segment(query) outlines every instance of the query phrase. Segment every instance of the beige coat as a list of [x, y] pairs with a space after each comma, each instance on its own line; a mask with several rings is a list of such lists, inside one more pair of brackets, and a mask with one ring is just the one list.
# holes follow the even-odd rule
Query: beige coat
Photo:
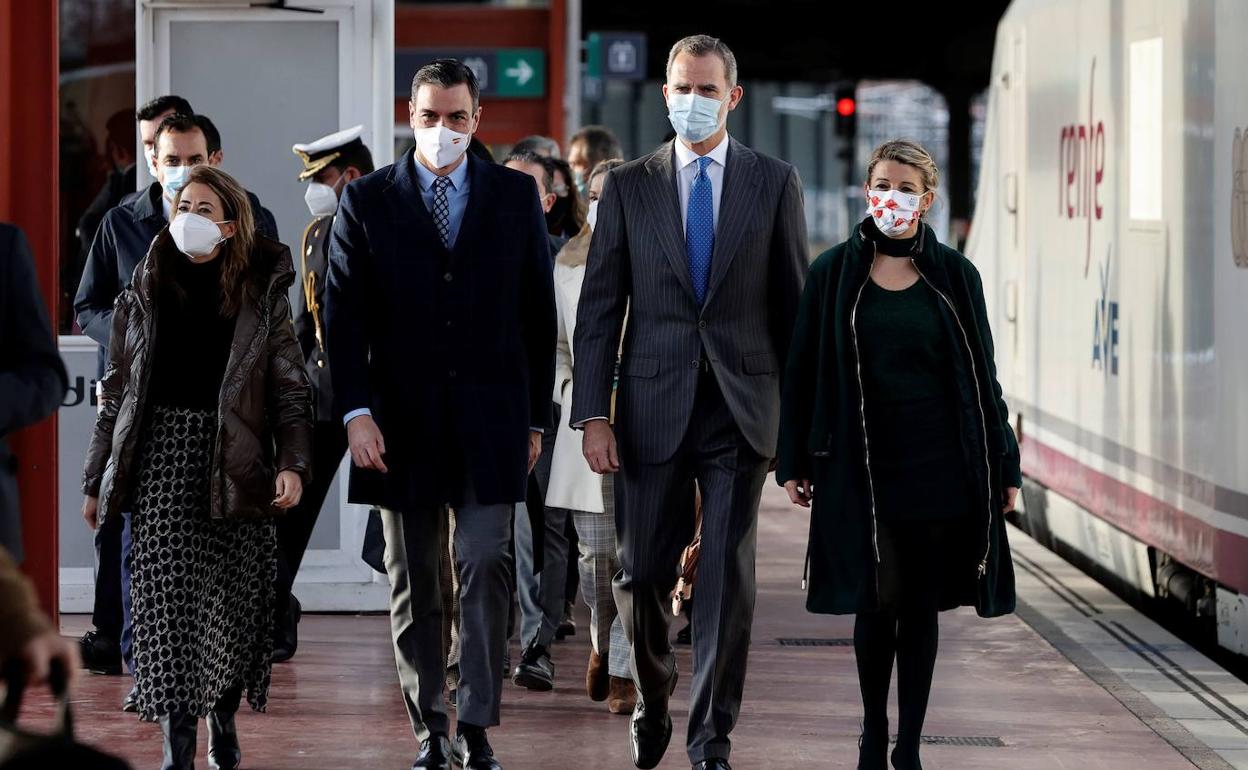
[[547, 506], [594, 513], [603, 513], [602, 476], [591, 471], [582, 453], [582, 432], [571, 428], [567, 419], [572, 410], [574, 353], [572, 343], [574, 338], [578, 302], [585, 271], [585, 256], [588, 246], [588, 231], [584, 231], [571, 240], [559, 254], [554, 271], [558, 332], [556, 354], [556, 372], [553, 400], [561, 406], [563, 418], [559, 422], [546, 498]]

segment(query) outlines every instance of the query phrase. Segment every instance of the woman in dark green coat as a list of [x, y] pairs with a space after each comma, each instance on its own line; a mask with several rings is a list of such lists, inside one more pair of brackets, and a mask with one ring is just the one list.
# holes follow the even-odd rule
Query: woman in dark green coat
[[1012, 509], [1021, 483], [1018, 448], [996, 377], [992, 342], [979, 272], [961, 253], [939, 243], [922, 218], [933, 202], [939, 174], [929, 153], [914, 142], [891, 141], [875, 149], [864, 189], [868, 214], [849, 239], [816, 258], [807, 280], [790, 349], [783, 393], [777, 478], [796, 505], [813, 506], [808, 553], [809, 587], [807, 609], [816, 613], [856, 614], [855, 647], [865, 713], [858, 768], [886, 768], [889, 732], [886, 708], [894, 657], [898, 667], [899, 731], [892, 759], [895, 769], [920, 768], [919, 745], [937, 651], [938, 611], [971, 604], [984, 618], [1008, 614], [1014, 610], [1014, 576], [1002, 514]]

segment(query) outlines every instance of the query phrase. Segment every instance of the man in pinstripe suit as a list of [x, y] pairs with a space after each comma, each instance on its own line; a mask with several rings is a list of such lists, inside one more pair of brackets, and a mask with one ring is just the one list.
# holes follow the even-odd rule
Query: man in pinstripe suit
[[[614, 581], [617, 603], [633, 648], [632, 667], [640, 698], [629, 728], [634, 762], [640, 769], [657, 766], [672, 734], [667, 701], [676, 683], [675, 660], [668, 637], [667, 608], [680, 554], [694, 534], [693, 496], [695, 480], [703, 495], [702, 550], [692, 615], [694, 666], [687, 746], [695, 770], [728, 769], [730, 734], [740, 709], [754, 604], [756, 523], [761, 488], [777, 443], [780, 377], [808, 259], [801, 183], [792, 165], [757, 154], [726, 135], [726, 117], [742, 98], [734, 56], [720, 40], [698, 35], [677, 42], [669, 56], [664, 93], [677, 139], [651, 155], [610, 171], [602, 194], [574, 334], [577, 388], [570, 423], [584, 429], [583, 451], [595, 472], [617, 473], [616, 498], [621, 570]], [[614, 431], [608, 421], [617, 349], [627, 310], [628, 322], [620, 364]]]

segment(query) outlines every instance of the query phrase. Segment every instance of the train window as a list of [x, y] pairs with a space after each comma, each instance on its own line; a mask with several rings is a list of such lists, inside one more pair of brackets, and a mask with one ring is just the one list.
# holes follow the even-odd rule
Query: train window
[[1162, 218], [1163, 130], [1163, 53], [1162, 38], [1156, 37], [1132, 42], [1129, 48], [1128, 91], [1129, 103], [1129, 213], [1132, 220], [1156, 221]]

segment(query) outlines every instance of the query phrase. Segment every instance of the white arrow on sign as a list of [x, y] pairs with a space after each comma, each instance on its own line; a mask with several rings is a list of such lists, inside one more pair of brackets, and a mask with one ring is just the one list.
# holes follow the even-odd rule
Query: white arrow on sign
[[515, 78], [519, 86], [524, 86], [533, 76], [535, 72], [525, 59], [520, 59], [515, 67], [508, 69], [505, 74], [509, 77]]

